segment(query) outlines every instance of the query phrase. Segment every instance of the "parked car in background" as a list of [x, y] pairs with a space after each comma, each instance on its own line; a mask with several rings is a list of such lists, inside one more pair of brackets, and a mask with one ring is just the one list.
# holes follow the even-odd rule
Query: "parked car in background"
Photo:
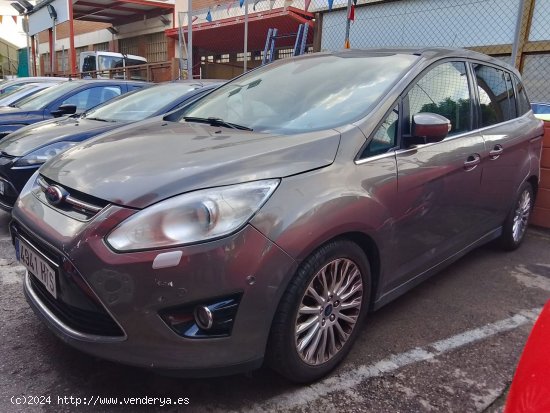
[[167, 113], [182, 107], [222, 84], [220, 81], [199, 81], [193, 80], [164, 83], [123, 95], [88, 111], [80, 117], [71, 117], [40, 122], [20, 129], [12, 133], [0, 142], [0, 208], [10, 211], [19, 193], [29, 178], [45, 161], [82, 141], [118, 128], [124, 125], [151, 117]]
[[23, 86], [30, 83], [37, 83], [50, 82], [57, 83], [68, 80], [67, 78], [51, 77], [25, 77], [21, 78], [6, 80], [0, 82], [0, 96], [6, 94]]
[[[132, 66], [147, 64], [147, 59], [141, 56], [123, 54], [114, 52], [100, 51], [89, 51], [80, 53], [80, 60], [79, 67], [83, 77], [87, 76], [95, 78], [109, 78], [110, 76], [109, 69], [121, 69]], [[115, 78], [121, 78], [125, 75], [122, 71], [114, 75]]]
[[49, 160], [27, 183], [13, 209], [11, 226], [17, 257], [27, 269], [23, 289], [32, 308], [63, 341], [90, 354], [138, 366], [205, 375], [256, 369], [264, 361], [290, 380], [305, 383], [320, 378], [339, 364], [348, 352], [369, 310], [380, 308], [479, 245], [496, 239], [507, 250], [518, 248], [523, 240], [539, 178], [542, 122], [534, 118], [518, 72], [501, 61], [472, 51], [449, 49], [379, 50], [325, 52], [280, 60], [235, 78], [177, 113], [144, 121], [83, 143]]
[[43, 90], [56, 85], [60, 83], [50, 82], [45, 82], [41, 83], [29, 83], [0, 96], [0, 106], [9, 106], [16, 103], [20, 100], [33, 95]]
[[42, 91], [19, 101], [10, 107], [0, 107], [0, 138], [24, 126], [48, 119], [65, 115], [80, 114], [93, 107], [128, 92], [151, 85], [143, 82], [108, 80], [73, 80]]
[[531, 105], [532, 109], [535, 114], [550, 114], [550, 103], [531, 103]]
[[550, 121], [550, 103], [531, 103], [531, 106], [534, 113], [536, 117], [542, 120], [549, 121]]

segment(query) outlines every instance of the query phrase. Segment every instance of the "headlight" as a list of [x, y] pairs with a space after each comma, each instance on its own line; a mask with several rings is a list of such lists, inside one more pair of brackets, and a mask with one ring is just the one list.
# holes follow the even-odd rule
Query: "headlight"
[[26, 183], [20, 193], [20, 196], [22, 196], [28, 192], [38, 187], [37, 179], [39, 175], [39, 171], [37, 170], [36, 170], [29, 180]]
[[236, 231], [246, 224], [267, 200], [279, 184], [279, 179], [271, 179], [197, 191], [173, 197], [147, 208], [133, 215], [124, 221], [107, 236], [106, 241], [114, 250], [125, 251], [160, 248], [199, 242], [221, 237]]
[[51, 158], [60, 153], [61, 153], [74, 146], [77, 145], [77, 142], [57, 142], [38, 149], [28, 154], [16, 161], [14, 165], [15, 167], [39, 165], [44, 163]]

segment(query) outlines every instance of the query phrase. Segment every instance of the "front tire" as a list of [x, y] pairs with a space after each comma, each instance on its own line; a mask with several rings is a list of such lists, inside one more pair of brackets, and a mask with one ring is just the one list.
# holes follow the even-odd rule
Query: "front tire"
[[368, 260], [361, 248], [353, 242], [341, 239], [326, 244], [309, 256], [302, 264], [287, 288], [279, 304], [271, 329], [267, 353], [268, 361], [272, 368], [291, 381], [302, 383], [314, 381], [324, 376], [337, 366], [349, 351], [368, 310], [371, 285], [370, 268]]
[[526, 181], [520, 188], [519, 194], [513, 207], [504, 223], [503, 230], [500, 240], [500, 244], [503, 249], [509, 251], [517, 249], [522, 244], [528, 224], [528, 220], [534, 204], [534, 193], [532, 185]]

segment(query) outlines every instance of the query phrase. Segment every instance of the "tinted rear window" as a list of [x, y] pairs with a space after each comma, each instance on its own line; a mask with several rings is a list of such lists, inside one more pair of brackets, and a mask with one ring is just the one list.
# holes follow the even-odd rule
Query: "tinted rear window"
[[526, 113], [531, 109], [529, 101], [523, 83], [514, 75], [514, 80], [516, 84], [517, 95], [517, 99], [518, 115], [522, 115]]
[[516, 116], [514, 111], [513, 116], [512, 114], [507, 82], [506, 81], [506, 72], [497, 68], [478, 64], [474, 64], [473, 67], [475, 73], [480, 103], [481, 117], [481, 128], [506, 121]]

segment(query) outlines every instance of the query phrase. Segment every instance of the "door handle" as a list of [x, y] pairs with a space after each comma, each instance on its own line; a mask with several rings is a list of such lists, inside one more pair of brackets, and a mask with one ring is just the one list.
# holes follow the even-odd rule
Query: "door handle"
[[481, 156], [478, 154], [471, 154], [464, 163], [464, 168], [466, 171], [470, 171], [476, 168], [479, 163], [480, 165], [481, 160]]
[[503, 153], [504, 149], [501, 144], [498, 144], [494, 146], [494, 148], [489, 153], [489, 157], [491, 160], [495, 160]]

